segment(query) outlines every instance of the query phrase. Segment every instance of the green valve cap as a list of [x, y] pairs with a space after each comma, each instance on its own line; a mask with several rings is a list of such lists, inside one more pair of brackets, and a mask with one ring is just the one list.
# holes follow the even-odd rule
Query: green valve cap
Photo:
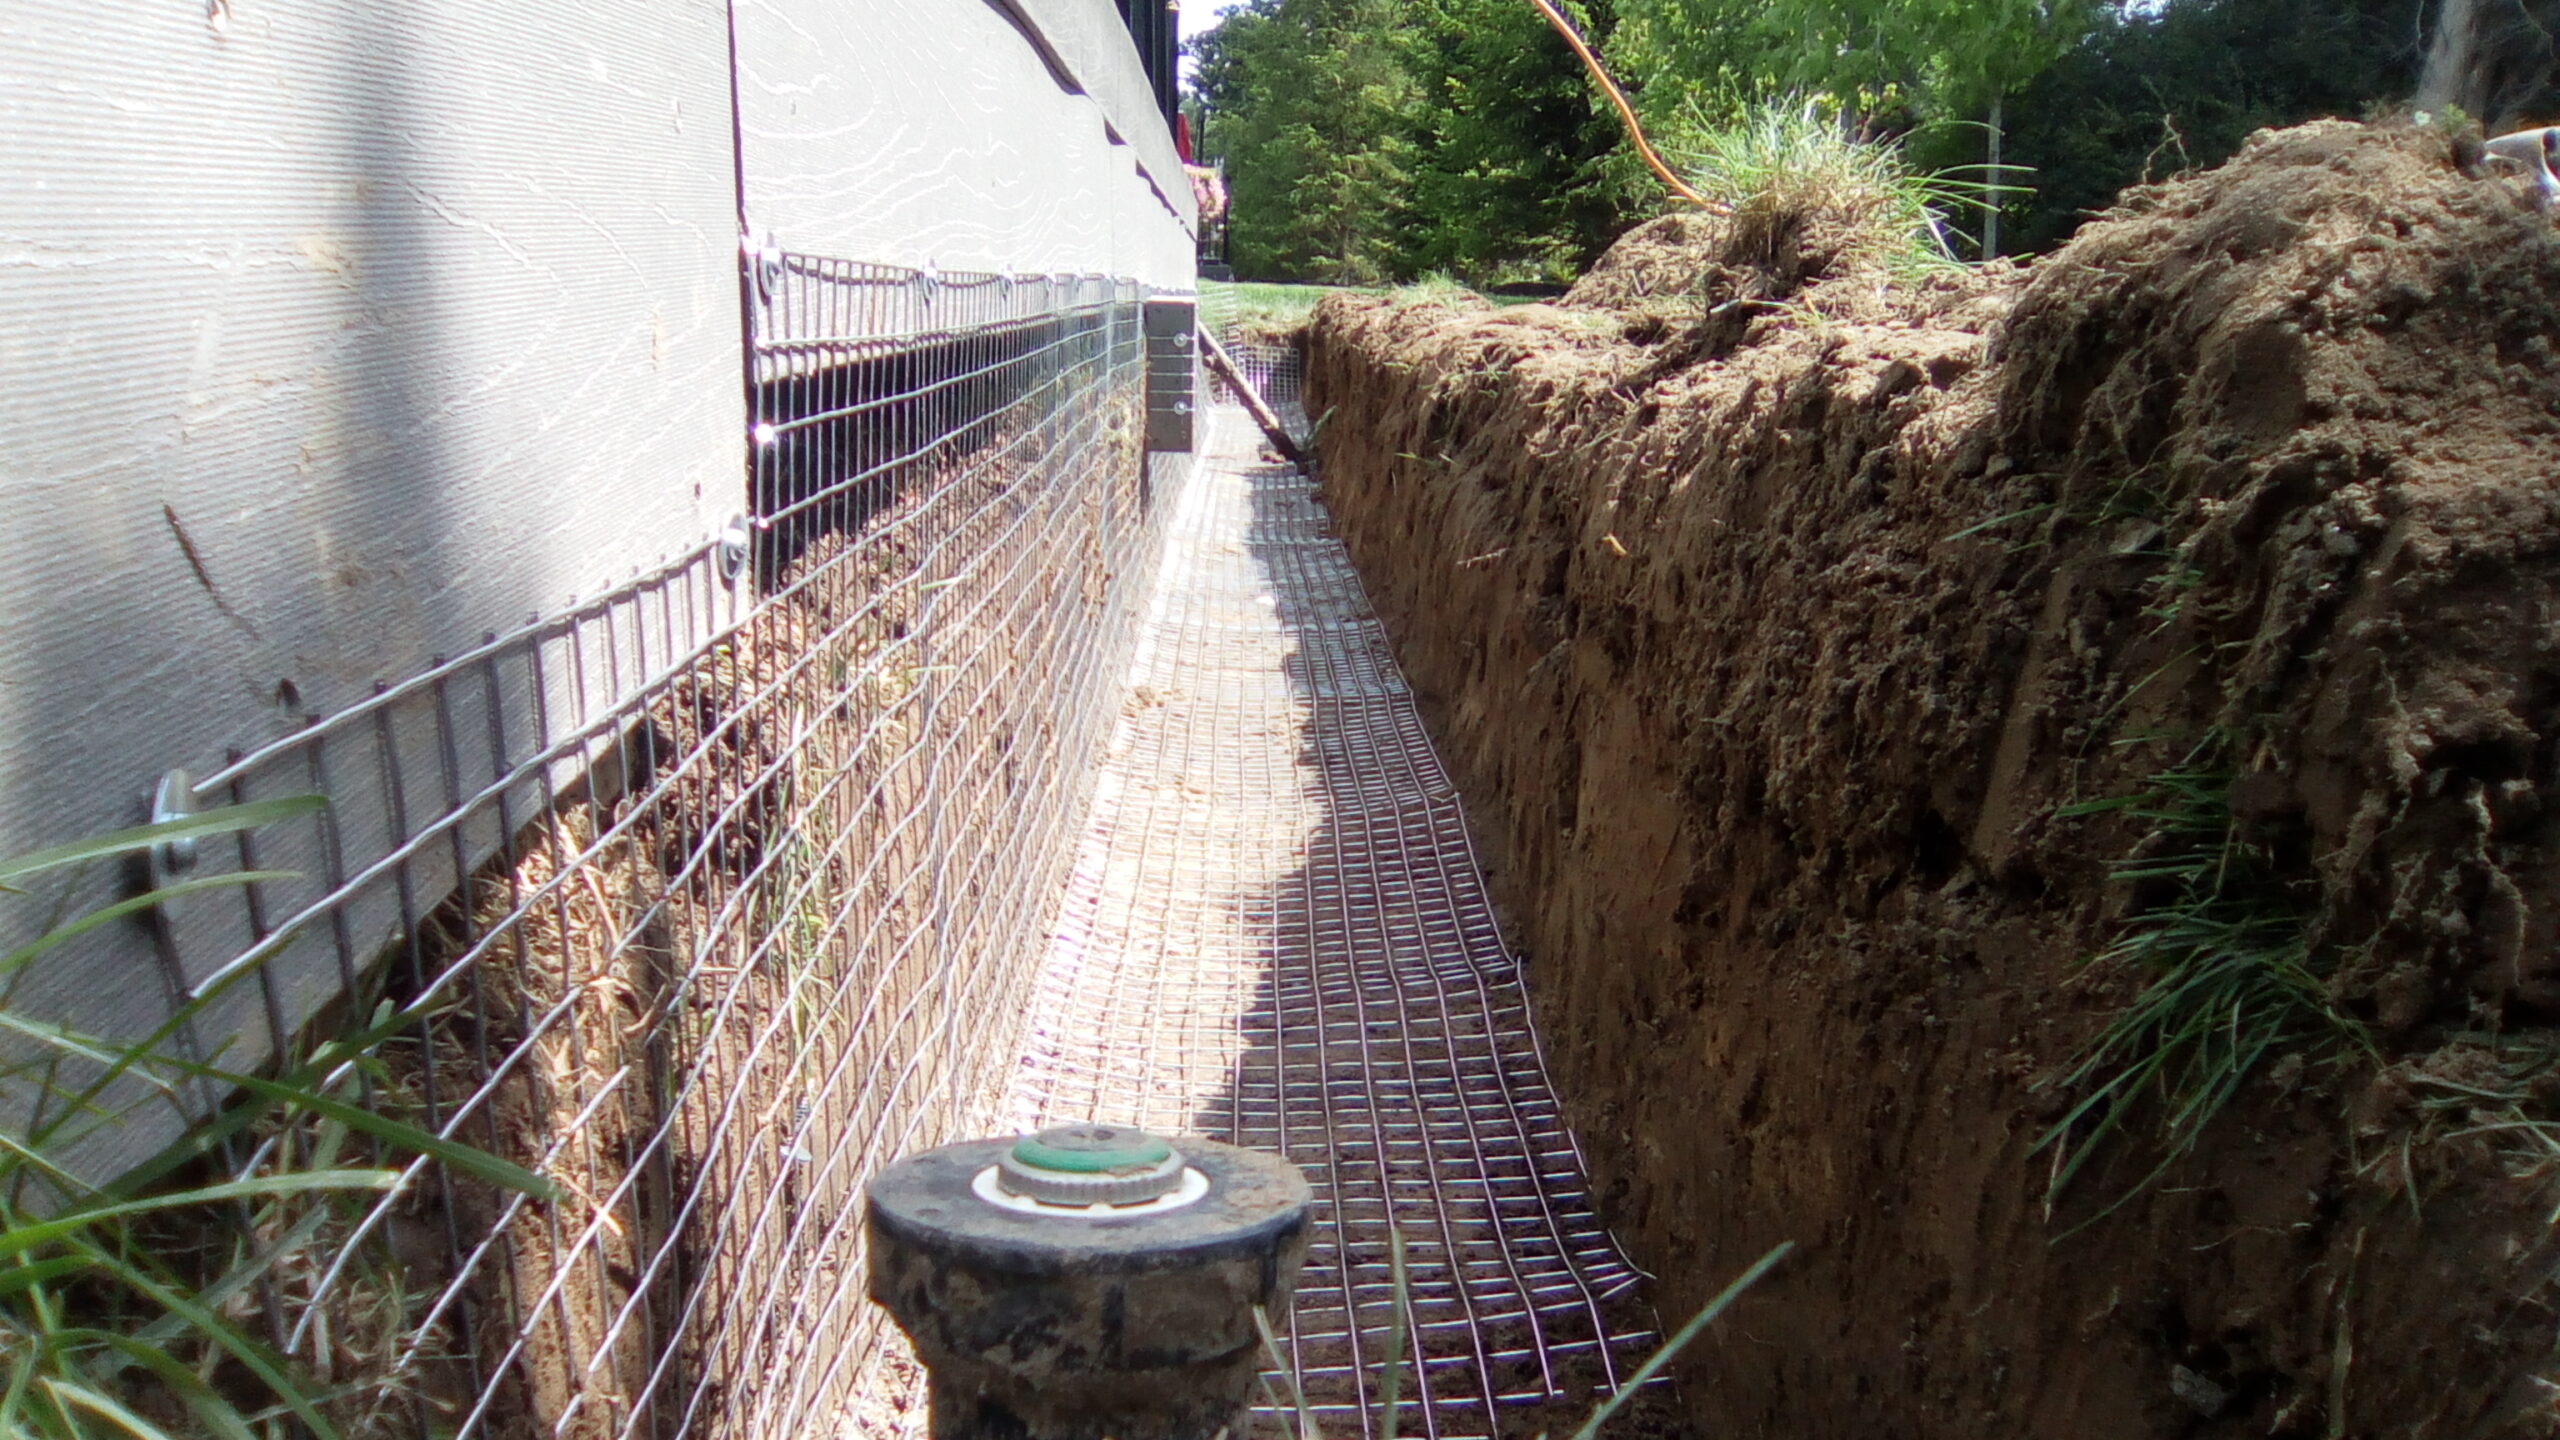
[[1138, 1129], [1097, 1124], [1081, 1124], [1051, 1128], [1021, 1139], [998, 1159], [997, 1183], [1005, 1192], [1055, 1206], [1138, 1205], [1167, 1195], [1180, 1186], [1185, 1162], [1166, 1140]]

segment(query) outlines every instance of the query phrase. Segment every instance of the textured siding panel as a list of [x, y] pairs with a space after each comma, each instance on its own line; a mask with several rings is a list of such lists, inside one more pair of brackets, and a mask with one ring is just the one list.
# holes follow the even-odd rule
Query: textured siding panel
[[[462, 0], [426, 7], [339, 0], [229, 0], [213, 24], [193, 0], [0, 10], [0, 466], [0, 854], [131, 822], [163, 769], [205, 773], [539, 615], [552, 616], [698, 549], [745, 500], [730, 15], [718, 0]], [[1191, 285], [1190, 193], [1110, 0], [738, 0], [736, 28], [746, 192], [756, 224], [796, 250], [894, 263], [1126, 276], [1174, 290]], [[547, 660], [542, 696], [520, 672], [385, 709], [323, 775], [347, 869], [414, 845], [395, 904], [386, 878], [347, 904], [342, 932], [306, 931], [203, 1020], [203, 1043], [244, 1065], [342, 991], [343, 980], [499, 840], [493, 824], [417, 842], [416, 823], [495, 765], [493, 734], [549, 733], [607, 707], [647, 669], [638, 633], [608, 617]], [[12, 996], [13, 1007], [114, 1036], [159, 1024], [173, 983], [200, 983], [256, 940], [243, 905], [205, 901], [182, 910], [164, 949], [129, 931], [53, 957]], [[259, 860], [306, 876], [269, 897], [269, 924], [328, 883], [332, 859], [307, 830], [273, 836]], [[656, 660], [700, 634], [720, 604], [689, 579], [654, 594]], [[153, 1147], [164, 1125], [109, 1140], [104, 1161]], [[33, 923], [23, 906], [0, 909], [0, 945]], [[269, 766], [253, 793], [300, 782]]]
[[[237, 0], [219, 27], [194, 3], [111, 3], [0, 10], [0, 413], [0, 853], [129, 821], [159, 770], [179, 764], [198, 772], [452, 653], [696, 545], [741, 505], [743, 430], [726, 21], [716, 0], [459, 0], [421, 7], [356, 0]], [[39, 974], [17, 1004], [115, 1031], [159, 1016], [157, 980], [128, 941]], [[210, 935], [186, 947], [191, 970], [222, 958]], [[298, 1009], [328, 987], [297, 983]]]
[[1136, 278], [1159, 288], [1188, 289], [1193, 277], [1190, 194], [1124, 28], [1108, 0], [1043, 0], [1005, 8], [982, 0], [906, 5], [819, 0], [738, 0], [737, 19], [746, 206], [750, 223], [788, 249], [887, 263], [1018, 273], [1102, 273]]
[[[1171, 210], [1186, 227], [1196, 228], [1196, 210], [1169, 127], [1156, 107], [1154, 92], [1128, 28], [1112, 0], [990, 0], [1003, 6], [1061, 67], [1078, 90], [1091, 97], [1118, 138], [1133, 149], [1140, 172], [1167, 197]], [[1145, 0], [1173, 10], [1177, 0]]]

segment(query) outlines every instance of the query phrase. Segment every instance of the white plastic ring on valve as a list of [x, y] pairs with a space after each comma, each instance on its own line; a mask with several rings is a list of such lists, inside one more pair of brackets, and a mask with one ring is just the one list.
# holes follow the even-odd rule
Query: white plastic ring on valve
[[1191, 1171], [1183, 1155], [1160, 1137], [1130, 1127], [1087, 1123], [1053, 1127], [1021, 1138], [999, 1157], [991, 1178], [1000, 1194], [1037, 1206], [1084, 1210], [1094, 1206], [1115, 1208], [1150, 1204], [1180, 1194]]
[[1180, 1171], [1174, 1188], [1153, 1198], [1125, 1203], [1049, 1201], [1015, 1193], [1006, 1186], [1000, 1167], [990, 1164], [973, 1177], [971, 1191], [981, 1200], [997, 1209], [1052, 1219], [1075, 1220], [1135, 1220], [1185, 1208], [1205, 1198], [1212, 1187], [1208, 1176], [1200, 1169], [1186, 1165]]
[[732, 517], [719, 534], [715, 546], [715, 560], [724, 583], [735, 583], [743, 573], [750, 557], [752, 542], [752, 529], [747, 518], [741, 515]]

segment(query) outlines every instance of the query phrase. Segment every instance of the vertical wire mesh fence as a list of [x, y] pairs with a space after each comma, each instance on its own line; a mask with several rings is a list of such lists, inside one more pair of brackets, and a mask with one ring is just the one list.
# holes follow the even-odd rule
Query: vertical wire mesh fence
[[[1303, 410], [1304, 329], [1279, 337], [1247, 326], [1235, 285], [1223, 283], [1203, 283], [1198, 310], [1199, 328], [1216, 336], [1236, 365], [1243, 380], [1277, 413], [1300, 441], [1311, 439], [1310, 428]], [[1223, 378], [1216, 380], [1216, 393], [1232, 396], [1232, 389]]]
[[[414, 1160], [381, 1198], [276, 1197], [243, 1214], [239, 1236], [172, 1236], [172, 1255], [258, 1249], [261, 1284], [224, 1302], [327, 1384], [329, 1417], [349, 1434], [627, 1436], [836, 1434], [890, 1348], [860, 1289], [860, 1182], [891, 1157], [987, 1125], [1014, 1049], [1018, 1007], [1061, 885], [1153, 554], [1137, 287], [1103, 278], [924, 274], [765, 250], [749, 257], [751, 515], [733, 532], [570, 612], [535, 619], [232, 762], [194, 787], [203, 804], [319, 791], [333, 802], [318, 820], [249, 834], [205, 867], [293, 869], [189, 920], [175, 973], [209, 1032], [259, 1037], [288, 1074], [548, 1177], [561, 1194], [537, 1200], [466, 1168]], [[361, 1134], [308, 1112], [240, 1137], [230, 1168], [252, 1175], [368, 1159]]]
[[[262, 1196], [219, 1235], [169, 1228], [163, 1249], [209, 1296], [321, 1381], [328, 1418], [347, 1435], [648, 1437], [911, 1433], [914, 1378], [886, 1321], [861, 1295], [861, 1182], [895, 1155], [1023, 1118], [1110, 1108], [1040, 1062], [1028, 1015], [1099, 1034], [1131, 989], [1112, 980], [1067, 995], [1034, 983], [1084, 921], [1058, 923], [1111, 727], [1179, 700], [1132, 652], [1214, 633], [1245, 647], [1223, 710], [1281, 748], [1227, 776], [1213, 749], [1166, 751], [1169, 786], [1265, 781], [1303, 828], [1262, 886], [1194, 834], [1120, 836], [1189, 876], [1165, 906], [1234, 910], [1251, 955], [1166, 954], [1175, 983], [1243, 985], [1230, 1029], [1147, 1027], [1142, 1052], [1218, 1049], [1216, 1096], [1137, 1119], [1283, 1149], [1317, 1178], [1328, 1218], [1287, 1345], [1330, 1430], [1370, 1433], [1387, 1314], [1382, 1227], [1411, 1225], [1417, 1365], [1403, 1411], [1417, 1435], [1505, 1435], [1623, 1377], [1647, 1321], [1588, 1203], [1447, 786], [1304, 480], [1274, 473], [1199, 491], [1184, 542], [1207, 578], [1260, 589], [1259, 608], [1200, 627], [1191, 611], [1238, 597], [1153, 586], [1161, 524], [1143, 440], [1142, 296], [1111, 279], [919, 273], [767, 250], [747, 257], [748, 514], [729, 532], [587, 603], [531, 619], [228, 763], [192, 787], [199, 805], [320, 792], [327, 811], [209, 845], [201, 868], [292, 872], [163, 912], [155, 932], [190, 1054], [285, 1076], [542, 1175], [559, 1193], [534, 1199], [478, 1168], [391, 1155], [323, 1108], [263, 1117], [205, 1162], [242, 1177], [384, 1162], [400, 1168], [388, 1193]], [[1305, 434], [1292, 346], [1234, 345], [1249, 379]]]

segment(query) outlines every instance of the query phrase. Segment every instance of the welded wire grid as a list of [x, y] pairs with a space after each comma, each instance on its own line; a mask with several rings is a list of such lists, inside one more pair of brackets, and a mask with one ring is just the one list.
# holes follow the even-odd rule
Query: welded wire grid
[[[1246, 383], [1254, 388], [1296, 436], [1304, 438], [1309, 430], [1303, 408], [1304, 355], [1298, 345], [1222, 336], [1223, 343]], [[1217, 384], [1218, 393], [1227, 394], [1230, 388], [1222, 378]]]
[[1401, 1386], [1400, 1433], [1436, 1437], [1522, 1435], [1571, 1426], [1579, 1403], [1624, 1381], [1652, 1342], [1634, 1274], [1592, 1212], [1579, 1157], [1551, 1092], [1516, 966], [1498, 930], [1451, 786], [1346, 553], [1303, 475], [1254, 460], [1259, 440], [1232, 404], [1212, 411], [1210, 459], [1169, 519], [1168, 551], [1131, 668], [1132, 681], [1046, 964], [1009, 1109], [1020, 1128], [1085, 1119], [1201, 1134], [1282, 1153], [1306, 1170], [1318, 1194], [1313, 1242], [1285, 1340], [1288, 1361], [1328, 1436], [1368, 1435], [1381, 1423], [1386, 1335], [1394, 1312], [1387, 1227], [1404, 1233], [1415, 1362]]
[[[1303, 348], [1296, 340], [1274, 340], [1250, 333], [1243, 327], [1239, 293], [1234, 284], [1203, 282], [1198, 303], [1198, 327], [1216, 337], [1259, 395], [1286, 419], [1302, 438], [1307, 430], [1301, 406], [1303, 383]], [[1222, 378], [1217, 384], [1218, 392], [1227, 394], [1228, 388]]]
[[[262, 1010], [277, 1054], [309, 1054], [309, 983], [336, 988], [346, 1027], [378, 1022], [372, 1062], [330, 1072], [340, 1093], [540, 1171], [564, 1191], [545, 1202], [421, 1161], [380, 1204], [271, 1208], [256, 1219], [259, 1241], [284, 1247], [265, 1288], [273, 1339], [340, 1389], [340, 1422], [369, 1433], [621, 1436], [824, 1434], [851, 1429], [897, 1353], [860, 1291], [860, 1182], [897, 1154], [988, 1127], [1114, 706], [1156, 542], [1140, 440], [1142, 358], [1137, 287], [1100, 278], [923, 275], [763, 250], [744, 265], [753, 351], [750, 522], [599, 600], [502, 635], [235, 761], [196, 787], [207, 803], [317, 790], [333, 798], [326, 819], [242, 841], [238, 865], [291, 860], [305, 878], [251, 887], [239, 917], [196, 913], [189, 936], [243, 932], [183, 980], [230, 1016]], [[249, 1171], [341, 1160], [345, 1138], [309, 1124], [260, 1136]]]

